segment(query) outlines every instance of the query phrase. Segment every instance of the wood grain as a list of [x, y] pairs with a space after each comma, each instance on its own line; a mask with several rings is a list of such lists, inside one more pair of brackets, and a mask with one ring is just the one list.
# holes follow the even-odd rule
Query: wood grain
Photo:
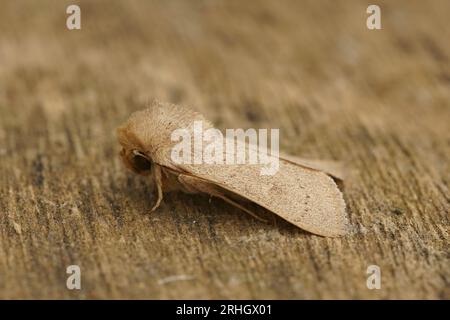
[[[450, 82], [450, 27], [448, 23], [449, 1], [380, 1], [383, 30], [370, 31], [366, 27], [367, 1], [81, 1], [82, 30], [70, 31], [65, 28], [65, 10], [70, 1], [27, 1], [2, 2], [0, 13], [0, 298], [95, 298], [155, 298], [256, 298], [309, 299], [450, 298], [449, 284]], [[148, 214], [154, 200], [149, 181], [123, 169], [114, 130], [132, 111], [140, 109], [152, 98], [190, 106], [202, 112], [220, 128], [280, 128], [281, 150], [304, 157], [345, 160], [352, 172], [344, 187], [348, 211], [355, 232], [343, 238], [323, 238], [303, 232], [278, 218], [266, 225], [217, 199], [169, 193], [158, 212]], [[66, 266], [78, 264], [82, 272], [82, 291], [66, 289]], [[382, 269], [382, 289], [366, 289], [366, 268], [374, 263]]]

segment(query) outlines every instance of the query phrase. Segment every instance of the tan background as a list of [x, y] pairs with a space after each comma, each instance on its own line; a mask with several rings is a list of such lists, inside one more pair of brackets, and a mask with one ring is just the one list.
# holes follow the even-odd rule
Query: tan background
[[[145, 1], [2, 1], [0, 20], [0, 298], [445, 298], [449, 299], [449, 194], [450, 46], [449, 1], [376, 1], [382, 8], [382, 31], [369, 31], [366, 27], [366, 1]], [[114, 130], [134, 110], [141, 109], [152, 98], [193, 106], [222, 128], [280, 128], [282, 150], [305, 157], [347, 160], [352, 172], [344, 193], [355, 233], [340, 239], [323, 238], [303, 232], [279, 219], [266, 225], [215, 198], [209, 203], [209, 197], [169, 194], [158, 212], [147, 214], [153, 203], [150, 182], [125, 170], [117, 155], [119, 149]], [[68, 31], [65, 26], [67, 4], [81, 4], [82, 31]], [[78, 264], [82, 269], [82, 291], [68, 291], [65, 286], [67, 265]], [[382, 267], [382, 290], [366, 289], [366, 268], [373, 263]]]

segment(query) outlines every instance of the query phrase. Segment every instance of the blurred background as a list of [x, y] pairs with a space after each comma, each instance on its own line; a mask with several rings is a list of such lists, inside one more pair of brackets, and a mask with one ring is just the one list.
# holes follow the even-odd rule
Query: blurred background
[[[271, 1], [267, 0], [141, 1], [17, 1], [1, 1], [0, 11], [0, 298], [324, 298], [449, 298], [448, 237], [449, 192], [450, 48], [449, 1]], [[220, 128], [280, 128], [281, 150], [305, 157], [347, 161], [354, 176], [345, 184], [348, 210], [356, 234], [340, 239], [326, 239], [301, 232], [282, 220], [266, 226], [221, 201], [178, 194], [167, 195], [160, 211], [147, 215], [154, 201], [148, 181], [125, 170], [119, 160], [115, 129], [133, 111], [141, 109], [153, 99], [189, 106], [203, 113]], [[366, 267], [372, 264], [380, 265], [383, 276], [382, 290], [366, 289]], [[83, 290], [66, 289], [67, 265], [81, 265]], [[66, 29], [66, 7], [76, 3], [81, 9], [81, 30]], [[368, 30], [366, 8], [371, 4], [380, 5], [382, 30]]]

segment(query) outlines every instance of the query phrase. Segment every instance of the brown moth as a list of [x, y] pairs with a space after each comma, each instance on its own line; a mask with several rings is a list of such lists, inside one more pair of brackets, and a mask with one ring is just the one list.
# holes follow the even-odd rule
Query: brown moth
[[193, 121], [202, 121], [204, 128], [214, 127], [201, 114], [180, 106], [155, 101], [149, 108], [133, 113], [126, 123], [117, 129], [118, 139], [122, 147], [120, 154], [125, 166], [138, 174], [151, 176], [156, 189], [157, 199], [152, 211], [158, 208], [163, 198], [163, 192], [180, 190], [189, 193], [204, 193], [220, 198], [259, 219], [245, 205], [245, 201], [250, 201], [269, 210], [300, 228], [321, 236], [340, 236], [347, 233], [347, 218], [344, 199], [335, 181], [340, 181], [343, 176], [342, 169], [333, 161], [313, 161], [283, 154], [279, 158], [279, 169], [275, 175], [260, 175], [261, 164], [197, 164], [175, 163], [171, 157], [171, 151], [176, 143], [171, 138], [172, 131], [181, 128], [192, 130]]

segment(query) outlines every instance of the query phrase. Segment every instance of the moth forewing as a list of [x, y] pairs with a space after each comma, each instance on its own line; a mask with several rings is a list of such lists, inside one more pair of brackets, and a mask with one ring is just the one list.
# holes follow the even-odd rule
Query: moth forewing
[[346, 234], [348, 225], [343, 197], [335, 182], [327, 174], [314, 170], [306, 169], [281, 159], [279, 171], [274, 175], [260, 175], [260, 165], [210, 165], [206, 166], [185, 164], [179, 165], [181, 169], [212, 184], [216, 185], [253, 202], [265, 208], [297, 226], [312, 233], [324, 236], [340, 236]]

